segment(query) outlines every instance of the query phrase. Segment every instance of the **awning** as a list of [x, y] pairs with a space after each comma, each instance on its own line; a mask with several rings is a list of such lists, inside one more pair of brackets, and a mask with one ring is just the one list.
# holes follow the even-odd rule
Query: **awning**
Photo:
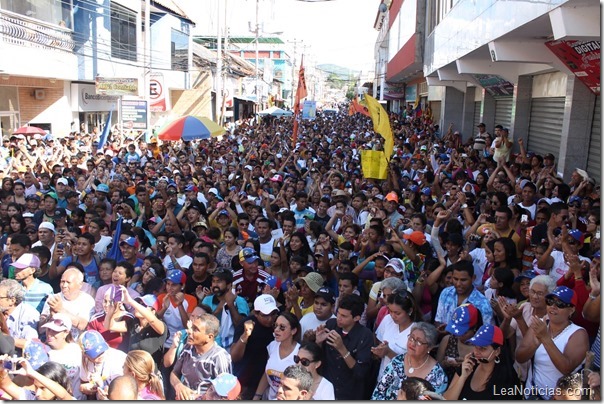
[[246, 102], [250, 102], [255, 103], [256, 101], [255, 96], [251, 96], [254, 98], [248, 97], [250, 98], [243, 96], [233, 96], [233, 98], [238, 100]]
[[210, 88], [200, 89], [185, 90], [171, 110], [171, 116], [178, 117], [186, 115], [190, 115], [212, 117], [212, 97]]
[[384, 95], [384, 99], [389, 100], [398, 100], [405, 99], [405, 94], [403, 93], [385, 93]]

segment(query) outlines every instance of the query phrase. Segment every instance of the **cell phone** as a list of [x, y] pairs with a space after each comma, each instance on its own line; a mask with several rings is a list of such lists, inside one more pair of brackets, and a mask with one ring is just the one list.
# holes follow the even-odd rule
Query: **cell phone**
[[64, 243], [59, 243], [57, 246], [57, 248], [62, 250], [63, 248], [64, 250]]
[[528, 215], [524, 214], [522, 215], [521, 216], [521, 222], [528, 222]]
[[121, 302], [122, 302], [123, 298], [122, 288], [118, 288], [115, 293], [114, 296], [114, 302], [118, 303]]

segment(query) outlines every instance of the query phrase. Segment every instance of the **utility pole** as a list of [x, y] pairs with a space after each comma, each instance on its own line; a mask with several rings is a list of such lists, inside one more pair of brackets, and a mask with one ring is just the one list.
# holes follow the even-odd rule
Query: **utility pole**
[[260, 31], [259, 24], [259, 1], [261, 0], [256, 0], [256, 16], [255, 39], [255, 63], [256, 67], [255, 72], [255, 82], [256, 98], [259, 110], [263, 109], [262, 108], [259, 87], [259, 29]]
[[297, 88], [297, 77], [296, 73], [297, 59], [297, 46], [299, 42], [301, 44], [305, 41], [301, 40], [297, 40], [295, 37], [293, 41], [288, 41], [288, 43], [293, 43], [294, 47], [293, 48], [292, 74], [292, 80], [291, 103], [291, 107], [293, 108], [294, 107], [295, 99], [295, 95]]
[[222, 1], [218, 1], [217, 4], [217, 51], [216, 70], [216, 74], [214, 78], [215, 100], [215, 117], [220, 125], [222, 121], [222, 90], [222, 36], [221, 5]]

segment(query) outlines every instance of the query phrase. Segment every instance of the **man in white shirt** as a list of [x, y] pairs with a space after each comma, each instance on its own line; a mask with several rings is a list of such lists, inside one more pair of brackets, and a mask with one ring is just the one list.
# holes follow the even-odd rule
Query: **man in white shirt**
[[61, 289], [60, 293], [49, 296], [43, 308], [41, 315], [38, 329], [41, 333], [41, 326], [47, 322], [54, 313], [62, 313], [68, 315], [72, 323], [71, 335], [77, 340], [80, 332], [86, 329], [90, 318], [94, 312], [94, 299], [88, 294], [81, 291], [84, 278], [84, 274], [75, 268], [68, 268], [63, 272], [60, 283]]
[[307, 332], [312, 336], [318, 326], [326, 323], [331, 318], [335, 318], [334, 311], [334, 306], [336, 301], [334, 293], [328, 287], [321, 287], [315, 294], [313, 309], [313, 312], [308, 313], [303, 316], [300, 321], [302, 339], [308, 339]]
[[183, 247], [185, 240], [182, 235], [173, 233], [168, 237], [168, 246], [166, 250], [166, 256], [163, 261], [163, 266], [167, 271], [177, 269], [186, 272], [189, 268], [194, 259], [184, 253]]

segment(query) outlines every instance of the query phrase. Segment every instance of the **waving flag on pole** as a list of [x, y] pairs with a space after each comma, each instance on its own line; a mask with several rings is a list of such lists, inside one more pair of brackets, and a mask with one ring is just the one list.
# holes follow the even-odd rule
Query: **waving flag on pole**
[[297, 88], [294, 106], [294, 119], [293, 126], [292, 147], [296, 148], [294, 147], [297, 141], [298, 131], [298, 121], [300, 113], [300, 101], [307, 96], [307, 91], [304, 74], [303, 59], [303, 54], [302, 56], [299, 74], [298, 86]]
[[351, 111], [349, 111], [349, 115], [353, 115], [355, 113], [360, 113], [368, 117], [370, 117], [369, 111], [368, 111], [367, 107], [359, 103], [358, 98], [358, 96], [355, 96], [351, 103]]
[[368, 111], [373, 123], [374, 131], [382, 136], [385, 142], [384, 149], [386, 159], [390, 159], [393, 151], [394, 143], [393, 135], [388, 114], [382, 105], [374, 98], [366, 93], [365, 98]]
[[113, 110], [110, 110], [102, 132], [99, 141], [98, 147], [97, 149], [99, 150], [104, 149], [103, 148], [106, 143], [109, 133], [111, 127], [112, 111]]
[[122, 227], [123, 217], [120, 217], [117, 222], [116, 225], [115, 233], [113, 237], [112, 244], [110, 250], [106, 253], [106, 258], [112, 258], [118, 262], [123, 261], [123, 256], [119, 247], [121, 232], [122, 234]]

